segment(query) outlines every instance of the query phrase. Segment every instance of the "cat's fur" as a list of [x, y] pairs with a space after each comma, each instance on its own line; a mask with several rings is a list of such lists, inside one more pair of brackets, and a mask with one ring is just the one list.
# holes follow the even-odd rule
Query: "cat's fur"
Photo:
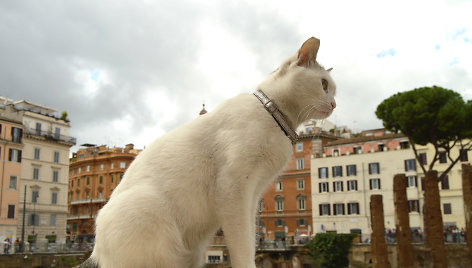
[[[158, 139], [137, 156], [126, 172], [121, 182], [112, 194], [108, 202], [99, 213], [96, 222], [96, 243], [91, 257], [84, 266], [92, 267], [95, 261], [101, 268], [136, 267], [160, 267], [165, 268], [200, 267], [203, 263], [204, 252], [209, 241], [219, 227], [223, 228], [233, 268], [255, 268], [255, 219], [256, 205], [262, 193], [284, 167], [292, 154], [292, 144], [274, 119], [264, 108], [260, 101], [252, 94], [242, 94], [222, 103], [218, 108], [175, 130]], [[335, 85], [328, 72], [315, 61], [320, 41], [315, 38], [309, 38], [297, 53], [288, 59], [258, 87], [275, 101], [293, 129], [309, 118], [321, 119], [330, 115], [335, 106], [334, 96]], [[323, 91], [323, 85], [327, 81], [328, 89]]]

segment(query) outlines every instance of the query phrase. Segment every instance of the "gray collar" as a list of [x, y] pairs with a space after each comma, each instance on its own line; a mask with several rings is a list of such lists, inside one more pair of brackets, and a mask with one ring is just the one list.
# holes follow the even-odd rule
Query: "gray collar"
[[292, 144], [294, 144], [298, 141], [299, 137], [298, 135], [289, 125], [284, 114], [280, 111], [274, 101], [272, 100], [260, 90], [258, 89], [257, 91], [253, 93], [259, 100], [263, 105], [264, 107], [272, 116], [279, 125], [286, 135], [291, 140]]

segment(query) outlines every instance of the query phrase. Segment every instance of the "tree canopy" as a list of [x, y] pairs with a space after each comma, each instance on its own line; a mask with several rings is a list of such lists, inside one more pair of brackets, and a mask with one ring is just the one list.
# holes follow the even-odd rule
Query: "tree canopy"
[[436, 148], [436, 154], [430, 165], [430, 171], [438, 157], [438, 149], [442, 148], [455, 165], [459, 158], [452, 160], [449, 153], [451, 148], [458, 144], [464, 149], [471, 150], [472, 126], [472, 101], [465, 102], [461, 96], [455, 91], [436, 86], [431, 87], [424, 87], [398, 93], [386, 99], [377, 107], [376, 114], [378, 118], [382, 120], [385, 128], [397, 132], [399, 131], [405, 134], [409, 138], [417, 157], [414, 144], [426, 145], [430, 143]]

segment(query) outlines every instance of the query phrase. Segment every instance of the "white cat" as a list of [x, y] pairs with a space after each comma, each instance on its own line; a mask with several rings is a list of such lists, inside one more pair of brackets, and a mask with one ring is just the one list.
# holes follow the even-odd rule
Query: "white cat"
[[[242, 94], [226, 101], [213, 111], [199, 117], [193, 121], [176, 129], [157, 140], [138, 155], [125, 174], [122, 180], [98, 215], [96, 222], [96, 241], [92, 256], [80, 267], [116, 268], [121, 267], [159, 267], [166, 268], [199, 267], [204, 263], [203, 256], [210, 238], [222, 226], [229, 251], [233, 268], [255, 268], [255, 215], [257, 202], [263, 192], [285, 166], [292, 153], [292, 143], [283, 130], [257, 97], [252, 94]], [[288, 59], [258, 87], [275, 103], [284, 115], [289, 128], [294, 129], [308, 118], [320, 119], [328, 117], [336, 106], [334, 98], [335, 85], [328, 72], [315, 61], [320, 41], [312, 37], [306, 41], [297, 53]]]

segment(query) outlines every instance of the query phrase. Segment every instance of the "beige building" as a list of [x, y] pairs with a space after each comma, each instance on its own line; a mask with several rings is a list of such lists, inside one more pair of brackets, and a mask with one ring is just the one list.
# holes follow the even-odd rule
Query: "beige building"
[[[23, 228], [23, 207], [26, 206], [24, 228], [25, 240], [30, 242], [37, 241], [64, 242], [66, 237], [67, 204], [69, 161], [69, 148], [76, 143], [75, 138], [69, 137], [70, 123], [67, 118], [58, 117], [55, 109], [50, 108], [22, 100], [18, 101], [7, 100], [3, 99], [4, 102], [12, 104], [13, 109], [11, 112], [17, 115], [24, 128], [22, 141], [23, 145], [21, 156], [21, 177], [17, 185], [18, 207], [16, 211], [16, 235], [21, 239]], [[26, 197], [26, 205], [24, 201]]]
[[[20, 181], [21, 177], [21, 162], [23, 147], [22, 141], [23, 127], [20, 114], [18, 114], [11, 103], [6, 105], [0, 105], [0, 188], [0, 241], [4, 241], [7, 237], [13, 242], [18, 237], [17, 230], [17, 221], [21, 218], [21, 214], [18, 214]], [[5, 100], [0, 100], [1, 104]]]
[[[424, 202], [422, 183], [423, 172], [416, 160], [407, 138], [401, 134], [392, 134], [380, 129], [364, 132], [362, 137], [334, 141], [324, 146], [324, 154], [319, 158], [312, 157], [312, 183], [313, 225], [315, 233], [319, 232], [334, 231], [341, 233], [358, 232], [365, 234], [371, 234], [369, 203], [371, 194], [379, 194], [383, 196], [385, 223], [387, 229], [395, 229], [393, 194], [393, 178], [395, 174], [403, 173], [407, 176], [408, 184], [407, 194], [409, 202], [410, 224], [412, 228], [423, 228], [423, 211], [422, 207]], [[443, 220], [445, 225], [454, 225], [460, 228], [465, 227], [462, 196], [461, 179], [461, 163], [470, 163], [467, 154], [463, 154], [463, 161], [456, 164], [446, 180], [439, 185], [443, 212]], [[419, 153], [426, 153], [428, 159], [434, 155], [433, 147], [418, 147]], [[435, 169], [441, 172], [451, 163], [446, 159], [448, 163], [436, 164]]]

